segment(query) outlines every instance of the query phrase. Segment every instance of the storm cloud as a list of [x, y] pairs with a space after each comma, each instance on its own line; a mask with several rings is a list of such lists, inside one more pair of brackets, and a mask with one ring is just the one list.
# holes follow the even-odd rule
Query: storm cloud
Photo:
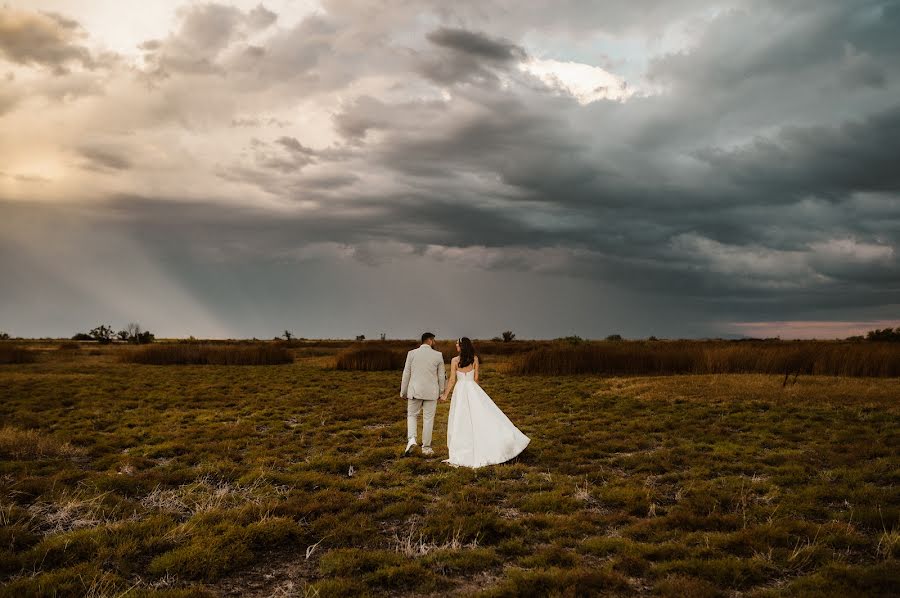
[[[771, 321], [887, 322], [900, 314], [900, 146], [900, 4], [891, 0], [660, 2], [654, 11], [623, 1], [595, 3], [375, 3], [332, 0], [308, 11], [238, 2], [186, 4], [171, 10], [166, 25], [114, 52], [104, 42], [107, 31], [85, 25], [77, 2], [63, 16], [52, 3], [0, 9], [0, 68], [9, 72], [0, 96], [0, 208], [4, 250], [0, 257], [0, 277], [17, 281], [18, 290], [1, 290], [0, 328], [24, 334], [68, 333], [111, 311], [164, 333], [263, 336], [291, 327], [308, 336], [346, 336], [357, 333], [414, 336], [419, 327], [485, 336], [513, 327], [523, 336], [587, 335], [717, 336], [742, 333]], [[64, 298], [66, 291], [83, 304], [71, 315], [47, 320], [54, 302], [28, 302], [36, 292]], [[112, 271], [131, 286], [111, 299], [83, 280]], [[167, 316], [158, 310], [169, 295], [181, 306]]]

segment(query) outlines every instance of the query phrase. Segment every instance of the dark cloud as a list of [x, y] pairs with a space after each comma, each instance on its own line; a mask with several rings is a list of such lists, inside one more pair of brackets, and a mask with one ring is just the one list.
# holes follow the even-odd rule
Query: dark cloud
[[[121, 130], [170, 131], [199, 140], [219, 126], [228, 131], [219, 153], [203, 162], [224, 187], [202, 187], [209, 201], [188, 200], [171, 190], [155, 198], [156, 179], [135, 183], [134, 196], [109, 198], [85, 219], [126, 223], [121, 229], [174, 270], [172, 276], [210, 303], [236, 301], [204, 268], [263, 286], [295, 267], [335, 287], [352, 284], [327, 273], [329, 268], [363, 282], [349, 294], [358, 298], [377, 293], [402, 265], [420, 273], [450, 271], [462, 297], [480, 292], [464, 275], [505, 277], [528, 297], [557, 305], [555, 286], [621, 292], [621, 314], [638, 320], [650, 313], [679, 313], [677, 327], [708, 333], [727, 320], [877, 317], [895, 309], [900, 293], [900, 177], [894, 163], [900, 149], [899, 4], [890, 0], [702, 3], [698, 1], [588, 3], [426, 2], [413, 8], [400, 2], [324, 2], [322, 10], [294, 22], [260, 7], [249, 12], [213, 3], [185, 8], [171, 36], [142, 44], [150, 86], [145, 116]], [[90, 168], [141, 176], [144, 157], [119, 131], [90, 138], [121, 140], [122, 147], [81, 142], [75, 150]], [[588, 102], [570, 92], [567, 67], [577, 68], [574, 84], [596, 74], [587, 63], [641, 70], [627, 77], [632, 96]], [[528, 67], [537, 60], [560, 69], [543, 78]], [[596, 46], [621, 54], [614, 60], [598, 59]], [[148, 134], [146, 154], [165, 146]], [[409, 282], [400, 274], [388, 286]], [[537, 307], [528, 319], [547, 315]]]
[[22, 11], [3, 6], [0, 10], [0, 56], [15, 63], [47, 67], [58, 73], [68, 72], [68, 66], [75, 63], [89, 69], [95, 67], [95, 62], [88, 48], [80, 43], [85, 34], [78, 22], [54, 13], [43, 13]]
[[272, 25], [277, 21], [278, 15], [261, 4], [248, 13], [247, 18], [249, 26], [253, 29], [256, 30], [264, 29]]
[[749, 145], [730, 150], [715, 149], [697, 152], [698, 157], [706, 161], [722, 176], [727, 177], [739, 186], [754, 189], [779, 202], [792, 201], [811, 195], [841, 200], [854, 192], [900, 192], [900, 176], [896, 156], [900, 155], [900, 104], [886, 111], [872, 115], [860, 122], [848, 122], [835, 126], [785, 127], [774, 138], [759, 138]]
[[276, 139], [275, 143], [285, 148], [291, 152], [308, 155], [312, 155], [316, 152], [310, 148], [305, 146], [295, 138], [286, 136]]
[[528, 56], [523, 48], [504, 39], [490, 37], [480, 32], [451, 28], [440, 28], [427, 34], [428, 41], [444, 51], [436, 55], [427, 54], [420, 58], [419, 70], [425, 77], [442, 84], [449, 84], [470, 82], [479, 83], [493, 83], [498, 80], [496, 71], [508, 68], [514, 62], [523, 60]]
[[116, 148], [100, 146], [84, 146], [78, 149], [80, 155], [85, 160], [83, 166], [88, 169], [102, 171], [113, 171], [126, 170], [132, 167], [131, 161], [127, 157], [122, 154], [122, 150]]
[[522, 60], [527, 56], [523, 48], [506, 40], [492, 38], [484, 34], [462, 29], [440, 28], [427, 34], [428, 40], [437, 45], [479, 58], [501, 62], [517, 60]]

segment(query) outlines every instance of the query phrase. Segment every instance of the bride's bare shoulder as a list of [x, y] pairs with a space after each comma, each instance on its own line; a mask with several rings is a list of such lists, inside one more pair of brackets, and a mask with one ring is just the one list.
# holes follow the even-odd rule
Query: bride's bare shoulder
[[460, 358], [459, 356], [456, 356], [451, 359], [451, 364], [456, 364], [458, 363]]

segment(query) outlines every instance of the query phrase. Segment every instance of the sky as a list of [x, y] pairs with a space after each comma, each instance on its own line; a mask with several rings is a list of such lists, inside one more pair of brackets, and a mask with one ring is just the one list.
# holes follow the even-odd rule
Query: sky
[[120, 328], [133, 321], [164, 337], [271, 338], [287, 330], [306, 338], [411, 337], [429, 329], [439, 336], [488, 338], [510, 329], [523, 339], [568, 336], [842, 338], [900, 322], [900, 0], [676, 0], [442, 1], [360, 0], [213, 2], [102, 0], [0, 0], [0, 330], [15, 336], [68, 336], [104, 323]]

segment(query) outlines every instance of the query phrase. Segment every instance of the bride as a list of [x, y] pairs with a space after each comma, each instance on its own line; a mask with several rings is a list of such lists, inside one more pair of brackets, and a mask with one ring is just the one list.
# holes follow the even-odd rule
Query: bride
[[478, 467], [506, 462], [521, 453], [531, 440], [519, 430], [496, 405], [479, 384], [479, 362], [471, 340], [465, 336], [457, 340], [456, 348], [459, 355], [452, 359], [450, 380], [441, 399], [445, 402], [452, 388], [451, 403], [448, 422], [447, 438], [449, 457], [445, 462], [456, 466]]

